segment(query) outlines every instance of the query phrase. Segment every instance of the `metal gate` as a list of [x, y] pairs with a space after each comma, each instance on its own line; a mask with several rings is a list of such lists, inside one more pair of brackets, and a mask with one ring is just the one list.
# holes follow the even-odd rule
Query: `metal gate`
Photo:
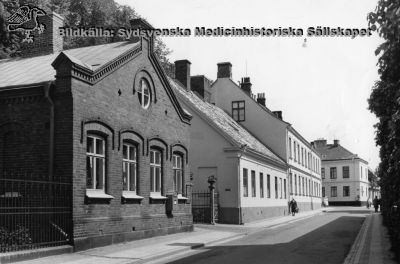
[[3, 172], [0, 176], [0, 253], [14, 251], [68, 244], [72, 241], [71, 237], [72, 223], [72, 196], [71, 183], [49, 181], [42, 177], [33, 174], [9, 173]]
[[[192, 192], [192, 208], [193, 222], [198, 223], [211, 223], [211, 195], [210, 191], [199, 191], [195, 192]], [[218, 223], [218, 193], [214, 192], [214, 221]]]

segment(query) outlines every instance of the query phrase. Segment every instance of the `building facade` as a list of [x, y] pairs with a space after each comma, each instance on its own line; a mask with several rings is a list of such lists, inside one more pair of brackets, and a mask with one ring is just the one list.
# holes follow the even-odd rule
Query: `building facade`
[[[153, 51], [153, 40], [145, 38], [139, 40], [120, 42], [63, 51], [61, 45], [54, 49], [62, 39], [58, 34], [44, 34], [45, 39], [36, 39], [43, 44], [35, 47], [34, 57], [1, 60], [0, 107], [0, 207], [2, 211], [16, 210], [6, 207], [11, 204], [39, 212], [41, 216], [18, 213], [8, 216], [1, 212], [0, 227], [10, 233], [22, 225], [31, 244], [45, 246], [63, 243], [74, 245], [75, 250], [79, 250], [151, 236], [193, 229], [190, 201], [188, 151], [190, 142], [189, 131], [191, 116], [180, 105]], [[61, 17], [52, 13], [45, 28], [57, 28], [63, 26]], [[131, 27], [149, 26], [141, 20], [134, 20]], [[53, 234], [48, 236], [40, 236], [40, 232]]]
[[339, 140], [334, 140], [333, 144], [328, 144], [324, 138], [313, 142], [313, 144], [321, 154], [322, 158], [322, 162], [321, 171], [323, 184], [322, 191], [322, 196], [328, 198], [329, 205], [366, 205], [368, 199], [371, 199], [370, 186], [368, 178], [369, 169], [368, 168], [368, 163], [357, 155], [352, 153], [341, 145]]
[[308, 141], [299, 133], [294, 128], [291, 124], [283, 120], [281, 111], [272, 111], [267, 108], [265, 104], [266, 99], [264, 94], [258, 94], [256, 98], [252, 93], [252, 85], [249, 77], [242, 78], [240, 85], [232, 81], [232, 65], [228, 62], [218, 64], [217, 80], [213, 84], [210, 89], [211, 97], [211, 102], [231, 115], [239, 124], [243, 126], [259, 140], [265, 145], [269, 146], [274, 153], [285, 161], [289, 166], [286, 178], [287, 186], [290, 193], [289, 199], [295, 198], [300, 210], [311, 210], [321, 207], [321, 183], [320, 166], [321, 162], [320, 155]]
[[195, 76], [190, 79], [190, 62], [186, 60], [176, 61], [175, 87], [176, 93], [182, 104], [190, 113], [193, 117], [190, 129], [191, 141], [189, 152], [189, 161], [193, 175], [193, 185], [194, 191], [206, 191], [208, 187], [208, 177], [213, 175], [216, 179], [216, 190], [219, 195], [219, 210], [218, 221], [224, 223], [241, 224], [270, 217], [288, 215], [287, 205], [288, 193], [286, 176], [287, 168], [286, 163], [239, 124], [228, 114], [209, 102], [210, 83], [205, 76]]

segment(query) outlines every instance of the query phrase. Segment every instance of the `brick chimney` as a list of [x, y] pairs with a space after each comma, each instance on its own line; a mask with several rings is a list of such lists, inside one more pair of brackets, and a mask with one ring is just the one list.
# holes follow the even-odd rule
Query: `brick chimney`
[[251, 96], [252, 94], [251, 89], [252, 85], [250, 81], [250, 77], [243, 77], [240, 84], [241, 89], [247, 93], [247, 94]]
[[199, 75], [197, 76], [192, 76], [190, 80], [191, 82], [191, 89], [192, 91], [197, 93], [200, 98], [203, 98], [205, 102], [210, 102], [211, 93], [210, 89], [211, 85], [210, 79], [209, 81], [204, 75]]
[[231, 78], [232, 76], [232, 64], [229, 62], [222, 62], [217, 64], [218, 67], [217, 78]]
[[282, 120], [282, 111], [273, 111], [272, 113], [278, 118]]
[[340, 140], [336, 139], [335, 139], [333, 143], [334, 146], [339, 146], [340, 144]]
[[321, 147], [325, 147], [327, 144], [327, 140], [325, 139], [320, 139], [313, 141], [312, 144], [313, 145], [317, 148]]
[[187, 90], [191, 90], [190, 68], [191, 62], [187, 60], [179, 60], [175, 61], [175, 77]]
[[267, 106], [266, 105], [265, 93], [257, 93], [257, 99], [256, 99], [259, 104], [263, 106]]
[[59, 28], [64, 26], [64, 18], [58, 14], [54, 12], [47, 14], [43, 16], [38, 16], [37, 20], [40, 24], [44, 24], [44, 30], [42, 34], [38, 34], [37, 30], [32, 31], [33, 38], [33, 42], [29, 43], [25, 42], [21, 44], [21, 56], [26, 57], [45, 55], [59, 52], [63, 50], [63, 38], [59, 32]]

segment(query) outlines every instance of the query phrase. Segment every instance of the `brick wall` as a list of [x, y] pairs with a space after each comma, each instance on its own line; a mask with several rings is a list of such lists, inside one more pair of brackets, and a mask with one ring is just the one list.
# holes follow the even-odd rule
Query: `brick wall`
[[50, 106], [44, 95], [43, 87], [38, 86], [33, 88], [10, 91], [4, 91], [0, 93], [0, 174], [3, 175], [4, 173], [13, 175], [12, 177], [19, 177], [24, 178], [33, 176], [37, 179], [47, 179], [48, 175], [49, 131], [49, 120]]
[[[192, 225], [191, 207], [189, 203], [180, 203], [175, 205], [172, 216], [166, 214], [166, 206], [164, 201], [153, 202], [150, 198], [150, 179], [148, 147], [157, 146], [163, 150], [163, 195], [171, 194], [173, 190], [173, 176], [171, 156], [171, 146], [177, 143], [189, 148], [188, 125], [181, 121], [161, 82], [151, 64], [147, 55], [146, 45], [139, 56], [112, 73], [94, 85], [90, 85], [74, 78], [69, 86], [64, 78], [57, 81], [56, 95], [64, 93], [72, 95], [71, 99], [65, 99], [70, 96], [61, 96], [57, 98], [56, 109], [56, 124], [58, 128], [56, 134], [56, 169], [58, 173], [65, 168], [63, 173], [66, 177], [70, 176], [73, 180], [73, 208], [74, 236], [80, 248], [85, 248], [84, 243], [88, 244], [88, 238], [99, 237], [106, 238], [112, 236], [108, 241], [125, 240], [147, 230], [167, 230], [171, 228], [175, 230], [191, 229]], [[86, 197], [86, 137], [88, 132], [98, 131], [103, 134], [106, 141], [106, 185], [105, 192], [114, 199], [97, 201]], [[144, 138], [144, 142], [139, 142], [139, 155], [138, 159], [139, 173], [139, 186], [138, 195], [145, 197], [139, 202], [135, 201], [123, 203], [122, 194], [122, 144], [119, 140], [129, 133], [121, 134], [125, 130], [132, 130]], [[144, 74], [154, 86], [151, 105], [148, 109], [143, 109], [139, 104], [138, 93], [134, 91], [135, 78]], [[57, 76], [64, 76], [70, 65], [64, 64], [57, 71]], [[185, 182], [189, 183], [189, 166], [185, 163]], [[182, 148], [178, 146], [173, 149], [184, 153]], [[149, 140], [155, 137], [162, 140]], [[167, 146], [160, 141], [166, 142]], [[73, 141], [72, 145], [67, 143]]]

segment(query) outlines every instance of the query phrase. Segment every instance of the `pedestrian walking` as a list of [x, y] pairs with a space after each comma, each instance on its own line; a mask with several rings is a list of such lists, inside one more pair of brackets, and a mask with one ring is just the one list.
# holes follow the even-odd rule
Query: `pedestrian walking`
[[292, 216], [295, 216], [295, 212], [296, 213], [298, 209], [297, 208], [297, 203], [293, 197], [290, 203], [291, 213], [292, 211]]
[[375, 210], [375, 212], [378, 212], [379, 202], [378, 198], [377, 197], [376, 195], [373, 201], [373, 203]]

